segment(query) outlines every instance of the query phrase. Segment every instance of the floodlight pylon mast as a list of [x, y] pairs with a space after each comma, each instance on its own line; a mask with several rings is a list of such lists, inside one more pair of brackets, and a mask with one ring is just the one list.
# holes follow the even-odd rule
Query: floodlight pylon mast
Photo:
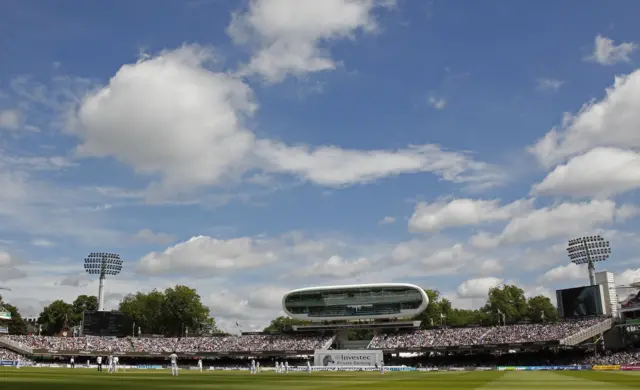
[[105, 272], [101, 272], [99, 278], [99, 282], [98, 303], [98, 311], [103, 311], [104, 309], [104, 282], [106, 278]]
[[104, 311], [104, 286], [107, 274], [114, 276], [119, 274], [122, 269], [122, 261], [119, 255], [114, 253], [90, 253], [85, 260], [84, 268], [86, 272], [92, 275], [99, 275], [98, 307], [98, 311]]
[[574, 264], [587, 264], [589, 275], [590, 285], [596, 285], [595, 266], [595, 261], [604, 261], [608, 259], [611, 252], [611, 249], [608, 242], [598, 235], [599, 236], [592, 236], [582, 237], [570, 240], [567, 249], [569, 257]]

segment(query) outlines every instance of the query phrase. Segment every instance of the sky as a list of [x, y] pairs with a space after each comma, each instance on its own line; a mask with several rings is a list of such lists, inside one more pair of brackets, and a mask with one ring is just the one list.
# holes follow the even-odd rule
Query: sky
[[116, 252], [124, 259], [123, 273], [106, 281], [106, 307], [114, 309], [125, 294], [184, 284], [196, 288], [221, 328], [230, 331], [260, 329], [281, 313], [281, 297], [290, 289], [309, 286], [380, 282], [405, 282], [438, 290], [460, 308], [480, 308], [491, 287], [514, 282], [530, 296], [542, 294], [555, 299], [555, 289], [589, 284], [586, 267], [571, 265], [566, 254], [567, 239], [599, 233], [611, 241], [612, 256], [597, 269], [615, 272], [618, 285], [640, 280], [640, 197], [640, 28], [637, 23], [640, 2], [621, 0], [612, 5], [598, 1], [564, 2], [357, 0], [216, 0], [115, 2], [0, 0], [0, 285], [12, 289], [1, 293], [27, 316], [34, 316], [53, 299], [73, 300], [78, 294], [97, 294], [97, 280], [83, 272], [83, 260], [89, 252]]

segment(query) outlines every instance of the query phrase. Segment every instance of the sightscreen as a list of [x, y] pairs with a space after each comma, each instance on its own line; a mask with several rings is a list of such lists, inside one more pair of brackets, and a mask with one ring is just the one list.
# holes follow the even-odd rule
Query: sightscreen
[[585, 286], [561, 290], [556, 291], [559, 315], [566, 318], [572, 318], [588, 316], [604, 315], [604, 307], [602, 289], [601, 285], [594, 286]]
[[104, 311], [100, 312], [96, 311], [91, 312], [85, 311], [83, 314], [83, 335], [90, 336], [111, 336], [122, 337], [127, 335], [131, 325], [129, 318], [123, 312], [109, 311]]

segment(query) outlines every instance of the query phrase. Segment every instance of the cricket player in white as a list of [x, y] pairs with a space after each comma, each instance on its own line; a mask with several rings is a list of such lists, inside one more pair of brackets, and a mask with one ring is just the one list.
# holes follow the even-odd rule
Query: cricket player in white
[[260, 361], [256, 362], [256, 373], [259, 373], [260, 371], [260, 362], [258, 362]]
[[252, 359], [250, 363], [250, 374], [255, 374], [256, 372], [256, 364], [254, 359]]
[[16, 369], [20, 369], [21, 363], [21, 361], [20, 356], [18, 356], [16, 364]]
[[308, 374], [312, 373], [311, 372], [310, 360], [309, 362], [308, 359], [306, 363], [307, 367], [306, 369]]
[[200, 372], [202, 372], [203, 368], [203, 364], [201, 359], [199, 359], [197, 363], [197, 366]]
[[108, 373], [112, 373], [113, 371], [113, 357], [114, 356], [110, 355], [108, 357]]
[[288, 373], [289, 371], [289, 366], [288, 361], [285, 361], [284, 364], [285, 369], [285, 373]]
[[102, 356], [98, 356], [96, 359], [96, 362], [98, 367], [98, 371], [101, 372], [102, 372]]
[[172, 376], [178, 376], [178, 367], [177, 360], [178, 358], [174, 351], [169, 357], [171, 364], [171, 368]]
[[384, 374], [384, 363], [382, 360], [380, 363], [380, 370], [381, 374]]
[[71, 357], [70, 360], [70, 365], [72, 369], [75, 369], [75, 362], [74, 357]]
[[114, 372], [118, 372], [119, 364], [119, 359], [117, 356], [113, 358], [113, 363], [114, 367], [113, 370]]

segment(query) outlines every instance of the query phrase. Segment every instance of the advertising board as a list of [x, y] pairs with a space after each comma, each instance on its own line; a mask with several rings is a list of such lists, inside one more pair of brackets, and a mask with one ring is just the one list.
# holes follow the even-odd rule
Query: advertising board
[[592, 367], [592, 370], [601, 371], [616, 371], [621, 370], [621, 366], [619, 365], [596, 365]]
[[383, 356], [382, 351], [378, 350], [323, 350], [314, 352], [314, 366], [319, 367], [349, 367], [353, 366], [366, 367], [370, 367], [379, 364], [383, 361]]
[[640, 365], [623, 365], [622, 367], [621, 365], [621, 370], [626, 371], [640, 371]]

